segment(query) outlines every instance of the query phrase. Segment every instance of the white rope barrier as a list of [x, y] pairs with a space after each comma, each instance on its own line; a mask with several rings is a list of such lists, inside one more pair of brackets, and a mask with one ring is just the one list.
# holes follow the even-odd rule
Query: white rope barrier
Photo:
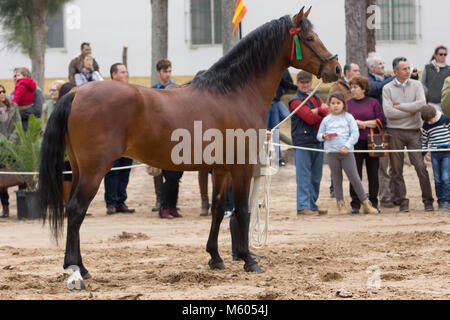
[[[10, 175], [39, 175], [39, 172], [0, 172], [0, 176], [1, 174]], [[145, 167], [148, 165], [142, 164], [137, 164], [139, 165], [135, 165], [120, 167], [115, 167], [110, 170], [111, 171], [123, 170], [128, 169], [136, 168], [141, 167]], [[72, 174], [72, 171], [63, 171], [63, 174]]]
[[[390, 150], [349, 150], [349, 153], [405, 153], [409, 153], [426, 152], [424, 153], [433, 152], [446, 152], [450, 151], [450, 149], [447, 149], [444, 148], [440, 149], [412, 149]], [[300, 147], [286, 144], [282, 144], [272, 143], [274, 146], [278, 146], [284, 150], [295, 149], [299, 150], [319, 152], [326, 153], [339, 153], [339, 151], [335, 151], [320, 149], [304, 147]]]

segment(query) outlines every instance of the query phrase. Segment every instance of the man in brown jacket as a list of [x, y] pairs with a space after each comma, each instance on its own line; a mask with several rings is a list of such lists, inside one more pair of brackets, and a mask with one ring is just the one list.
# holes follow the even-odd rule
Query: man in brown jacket
[[[75, 85], [75, 80], [74, 78], [75, 74], [80, 73], [82, 68], [82, 65], [81, 56], [86, 55], [91, 55], [92, 51], [90, 43], [84, 41], [81, 45], [81, 50], [80, 54], [73, 59], [70, 63], [68, 68], [69, 74], [68, 73], [69, 82]], [[93, 61], [93, 67], [95, 71], [99, 71], [99, 66], [95, 59]]]
[[329, 94], [330, 95], [337, 91], [339, 91], [343, 93], [346, 100], [351, 99], [351, 94], [350, 89], [349, 82], [352, 77], [356, 75], [360, 75], [360, 70], [359, 66], [355, 63], [349, 63], [351, 64], [346, 64], [344, 67], [344, 77], [340, 78], [337, 82], [336, 81], [330, 89]]

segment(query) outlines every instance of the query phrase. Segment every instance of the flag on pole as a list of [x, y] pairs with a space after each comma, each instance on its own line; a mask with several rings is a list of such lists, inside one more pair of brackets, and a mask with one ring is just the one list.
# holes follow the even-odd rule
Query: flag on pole
[[242, 20], [247, 12], [247, 10], [243, 2], [243, 0], [237, 0], [237, 3], [235, 13], [233, 19], [233, 36], [235, 36], [236, 30]]

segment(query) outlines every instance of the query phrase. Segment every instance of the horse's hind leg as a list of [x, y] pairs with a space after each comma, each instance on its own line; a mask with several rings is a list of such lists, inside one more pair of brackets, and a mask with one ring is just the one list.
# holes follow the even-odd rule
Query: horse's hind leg
[[235, 242], [237, 256], [245, 261], [244, 268], [246, 271], [262, 273], [262, 271], [256, 261], [251, 257], [248, 245], [249, 239], [248, 241], [250, 214], [248, 204], [250, 185], [253, 171], [252, 167], [244, 167], [240, 166], [232, 169], [233, 187], [233, 194], [235, 205], [235, 213], [234, 213], [236, 220], [235, 227], [232, 233], [232, 241]]
[[214, 170], [213, 177], [213, 187], [212, 210], [212, 222], [206, 250], [211, 256], [209, 263], [210, 269], [226, 269], [222, 259], [219, 254], [218, 249], [218, 237], [220, 226], [224, 216], [225, 200], [225, 194], [228, 187], [230, 183], [230, 175], [228, 171]]
[[66, 249], [63, 268], [65, 269], [71, 266], [78, 266], [80, 270], [81, 275], [85, 280], [91, 277], [87, 269], [83, 265], [81, 256], [79, 231], [87, 210], [99, 187], [102, 177], [101, 175], [97, 174], [93, 175], [85, 175], [80, 177], [67, 205], [66, 206], [66, 210], [68, 218], [67, 232]]

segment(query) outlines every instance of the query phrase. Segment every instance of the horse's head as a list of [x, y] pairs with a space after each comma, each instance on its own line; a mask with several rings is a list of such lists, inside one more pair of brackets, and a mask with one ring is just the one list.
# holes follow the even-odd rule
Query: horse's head
[[[291, 34], [292, 46], [290, 54], [290, 66], [307, 71], [315, 75], [319, 78], [323, 78], [324, 82], [333, 82], [338, 80], [341, 75], [342, 69], [338, 61], [337, 55], [332, 55], [324, 45], [318, 36], [313, 30], [312, 25], [308, 19], [311, 8], [306, 12], [304, 12], [304, 6], [299, 13], [295, 15], [292, 21], [294, 26], [290, 33]], [[297, 50], [299, 45], [302, 50]]]

